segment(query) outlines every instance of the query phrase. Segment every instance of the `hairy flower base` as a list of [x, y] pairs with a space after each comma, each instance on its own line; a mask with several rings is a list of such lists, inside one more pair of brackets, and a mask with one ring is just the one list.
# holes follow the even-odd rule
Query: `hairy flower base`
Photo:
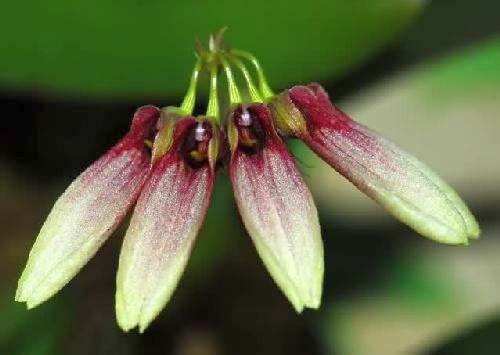
[[30, 253], [27, 265], [19, 281], [16, 296], [16, 301], [25, 302], [30, 309], [45, 301], [62, 288], [89, 260], [119, 224], [135, 201], [148, 171], [150, 156], [144, 146], [144, 140], [154, 125], [159, 114], [157, 109], [149, 106], [139, 109], [136, 114], [130, 131], [119, 143], [93, 164], [76, 179], [56, 202], [42, 228]]

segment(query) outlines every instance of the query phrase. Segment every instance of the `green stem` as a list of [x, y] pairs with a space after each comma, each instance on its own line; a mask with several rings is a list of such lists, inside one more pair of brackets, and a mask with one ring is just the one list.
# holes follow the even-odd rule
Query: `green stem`
[[235, 65], [239, 68], [242, 73], [247, 85], [249, 94], [252, 101], [262, 103], [263, 101], [261, 96], [254, 84], [251, 76], [248, 70], [241, 60], [235, 57], [231, 57], [231, 61], [235, 63]]
[[244, 58], [248, 60], [252, 63], [255, 68], [257, 72], [259, 83], [259, 87], [261, 94], [265, 99], [269, 99], [275, 95], [268, 83], [263, 70], [259, 62], [256, 57], [252, 54], [248, 52], [240, 50], [234, 49], [230, 52], [236, 56]]
[[196, 100], [196, 93], [197, 85], [199, 74], [202, 68], [202, 61], [200, 57], [196, 63], [191, 76], [189, 87], [181, 105], [181, 109], [186, 115], [191, 115], [194, 109], [195, 104]]
[[218, 69], [216, 65], [212, 65], [210, 69], [210, 82], [209, 99], [207, 107], [206, 116], [215, 118], [216, 121], [219, 122], [219, 109], [218, 98], [217, 83]]
[[242, 102], [240, 93], [235, 81], [234, 78], [231, 68], [229, 64], [226, 59], [222, 56], [218, 57], [224, 68], [226, 75], [228, 83], [229, 95], [229, 100], [231, 105], [240, 103]]

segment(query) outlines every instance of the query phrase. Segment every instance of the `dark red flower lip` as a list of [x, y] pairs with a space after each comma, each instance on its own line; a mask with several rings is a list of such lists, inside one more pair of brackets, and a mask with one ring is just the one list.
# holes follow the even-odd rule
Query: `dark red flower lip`
[[256, 103], [238, 105], [234, 107], [229, 116], [228, 127], [228, 138], [230, 147], [233, 154], [236, 149], [242, 149], [248, 153], [259, 151], [266, 145], [271, 144], [281, 144], [283, 141], [276, 131], [274, 126], [271, 112], [265, 105]]

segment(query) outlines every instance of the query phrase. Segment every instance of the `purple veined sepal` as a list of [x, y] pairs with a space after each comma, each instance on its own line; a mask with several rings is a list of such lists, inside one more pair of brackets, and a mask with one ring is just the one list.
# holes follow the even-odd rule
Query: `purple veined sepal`
[[316, 83], [306, 86], [295, 86], [274, 98], [272, 105], [277, 124], [284, 133], [296, 136], [304, 141], [310, 148], [362, 191], [384, 207], [399, 220], [413, 228], [422, 235], [439, 242], [450, 244], [467, 244], [469, 239], [477, 238], [480, 232], [479, 227], [474, 217], [456, 192], [428, 167], [417, 159], [377, 133], [353, 120], [333, 105], [324, 89]]
[[117, 227], [137, 198], [150, 166], [150, 153], [145, 143], [154, 133], [160, 110], [152, 106], [145, 106], [138, 109], [134, 115], [129, 132], [113, 147], [90, 166], [74, 180], [56, 202], [42, 227], [30, 252], [27, 264], [19, 280], [16, 295], [17, 301], [26, 303], [29, 309], [43, 302], [59, 291], [82, 268]]
[[263, 105], [259, 104], [239, 105], [233, 111], [228, 123], [228, 137], [231, 153], [229, 171], [238, 208], [245, 226], [256, 247], [258, 253], [276, 283], [299, 313], [305, 308], [318, 308], [321, 300], [324, 266], [323, 255], [323, 247], [317, 212], [313, 199], [298, 170], [294, 160], [283, 142], [274, 129], [270, 111]]
[[[172, 295], [185, 268], [197, 235], [206, 215], [215, 181], [215, 164], [217, 160], [219, 140], [218, 127], [207, 120], [196, 120], [193, 116], [180, 119], [170, 127], [174, 132], [163, 132], [171, 137], [169, 146], [164, 149], [164, 154], [156, 158], [152, 171], [145, 184], [137, 203], [122, 246], [117, 277], [116, 302], [116, 314], [118, 323], [123, 330], [127, 331], [137, 326], [140, 332], [144, 331], [164, 307]], [[162, 145], [162, 137], [157, 137], [157, 141]]]

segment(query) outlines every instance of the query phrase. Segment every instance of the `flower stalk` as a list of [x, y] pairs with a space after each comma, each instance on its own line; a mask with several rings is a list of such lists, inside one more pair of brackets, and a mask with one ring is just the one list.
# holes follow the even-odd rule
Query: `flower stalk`
[[236, 49], [232, 49], [230, 53], [235, 56], [243, 58], [249, 60], [255, 68], [257, 72], [258, 77], [259, 89], [262, 96], [265, 100], [272, 98], [275, 95], [273, 91], [270, 87], [265, 76], [264, 71], [257, 58], [252, 54], [248, 52]]
[[220, 60], [225, 72], [228, 85], [228, 89], [230, 106], [231, 107], [238, 104], [242, 102], [240, 91], [235, 81], [233, 73], [231, 68], [227, 60], [224, 55], [220, 55]]
[[206, 112], [206, 116], [214, 118], [217, 123], [220, 119], [220, 114], [218, 94], [218, 69], [216, 65], [212, 65], [210, 69], [210, 83], [209, 96], [207, 108]]
[[183, 113], [187, 115], [191, 115], [194, 109], [195, 104], [196, 100], [196, 94], [199, 75], [202, 69], [202, 62], [201, 58], [198, 58], [191, 75], [190, 83], [186, 94], [181, 104], [180, 108]]
[[248, 70], [241, 60], [240, 59], [236, 57], [232, 57], [231, 59], [234, 64], [239, 68], [245, 80], [248, 89], [250, 100], [255, 103], [262, 103], [263, 101], [262, 97], [258, 90], [255, 86], [252, 78]]

